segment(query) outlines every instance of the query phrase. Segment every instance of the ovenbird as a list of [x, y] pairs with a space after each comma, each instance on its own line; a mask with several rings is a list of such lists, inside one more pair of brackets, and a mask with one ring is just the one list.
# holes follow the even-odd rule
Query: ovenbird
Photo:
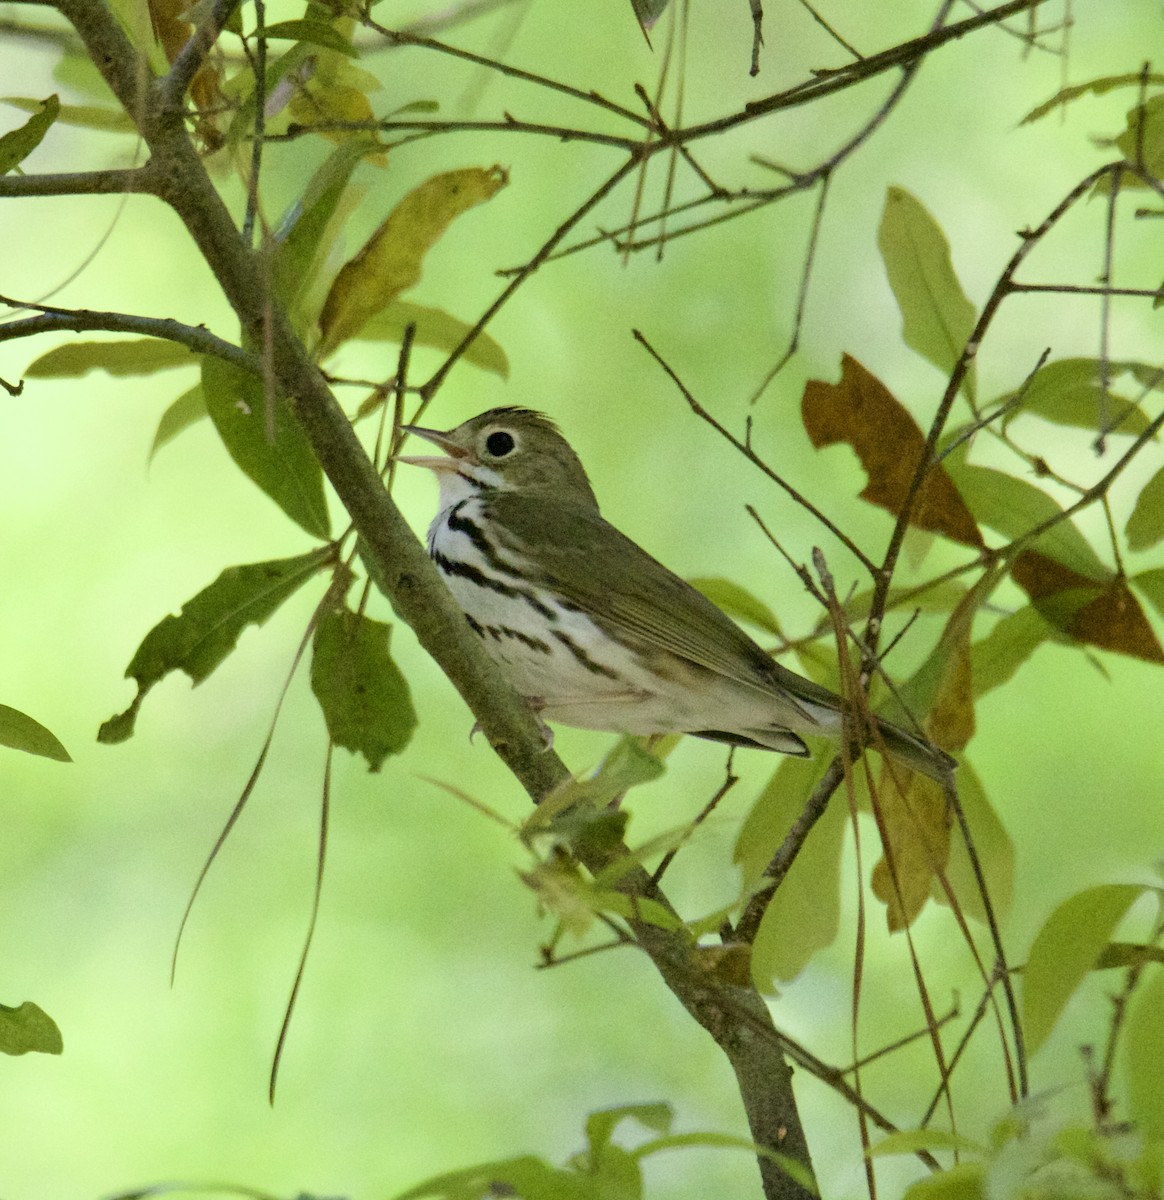
[[[499, 408], [484, 413], [445, 433], [410, 425], [405, 430], [437, 446], [441, 456], [397, 458], [435, 471], [440, 486], [440, 509], [428, 533], [428, 550], [473, 629], [494, 659], [543, 718], [570, 726], [640, 735], [679, 733], [802, 756], [810, 752], [800, 734], [840, 740], [844, 735], [842, 697], [780, 665], [711, 602], [603, 519], [583, 465], [554, 424], [542, 414], [519, 408]], [[955, 764], [941, 749], [887, 721], [876, 721], [880, 743], [905, 765], [941, 780]]]

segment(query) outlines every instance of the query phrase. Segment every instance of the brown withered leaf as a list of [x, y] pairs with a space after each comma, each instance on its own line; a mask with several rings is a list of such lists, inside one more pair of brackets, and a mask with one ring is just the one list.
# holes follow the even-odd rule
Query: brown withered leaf
[[[899, 931], [913, 922], [923, 909], [931, 894], [932, 879], [947, 866], [950, 849], [950, 816], [943, 791], [937, 783], [915, 772], [905, 773], [887, 766], [882, 772], [873, 802], [877, 810], [885, 854], [872, 870], [871, 885], [874, 894], [886, 905], [888, 926], [891, 932]], [[894, 776], [899, 777], [904, 793], [895, 785]]]
[[1089, 578], [1035, 550], [1025, 550], [1015, 560], [1011, 572], [1013, 578], [1028, 594], [1040, 613], [1054, 625], [1078, 641], [1155, 663], [1164, 663], [1164, 651], [1138, 600], [1129, 588], [1125, 577], [1116, 574], [1102, 580]]
[[[841, 380], [836, 384], [815, 380], [807, 382], [802, 400], [802, 421], [815, 448], [844, 442], [854, 449], [869, 479], [860, 497], [889, 511], [895, 518], [900, 514], [924, 449], [925, 437], [913, 417], [882, 383], [858, 361], [847, 354], [843, 356]], [[935, 464], [928, 472], [913, 507], [909, 523], [975, 548], [983, 547], [983, 538], [972, 515], [943, 466]]]
[[[191, 6], [190, 0], [149, 0], [148, 7], [152, 28], [168, 62], [173, 63], [194, 31], [194, 25], [184, 18]], [[208, 59], [197, 70], [190, 84], [190, 93], [196, 107], [200, 109], [209, 109], [217, 102], [219, 95], [217, 71]]]

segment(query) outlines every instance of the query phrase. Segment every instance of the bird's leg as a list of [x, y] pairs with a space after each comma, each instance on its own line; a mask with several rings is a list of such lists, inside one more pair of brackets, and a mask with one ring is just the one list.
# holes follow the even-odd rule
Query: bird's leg
[[[528, 702], [538, 724], [543, 743], [543, 749], [547, 751], [553, 749], [554, 735], [552, 730], [541, 717], [540, 713], [545, 704], [543, 698], [533, 697], [526, 697]], [[477, 734], [483, 731], [480, 722], [474, 722], [469, 734], [469, 739], [471, 743]]]

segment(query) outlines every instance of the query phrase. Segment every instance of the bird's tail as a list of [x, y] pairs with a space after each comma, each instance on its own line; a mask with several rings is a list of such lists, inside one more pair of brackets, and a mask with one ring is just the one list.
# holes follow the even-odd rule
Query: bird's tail
[[[952, 757], [919, 735], [912, 734], [899, 726], [881, 718], [877, 719], [877, 730], [889, 754], [903, 765], [919, 772], [940, 783], [948, 779], [958, 764]], [[876, 749], [878, 739], [874, 737], [872, 744]]]

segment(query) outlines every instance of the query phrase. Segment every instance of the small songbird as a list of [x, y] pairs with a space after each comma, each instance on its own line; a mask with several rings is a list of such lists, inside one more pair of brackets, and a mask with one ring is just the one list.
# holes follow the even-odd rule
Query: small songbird
[[[780, 665], [711, 602], [603, 519], [583, 465], [554, 424], [542, 414], [520, 408], [498, 408], [484, 413], [445, 433], [410, 425], [405, 430], [439, 447], [441, 456], [397, 458], [437, 473], [441, 507], [428, 533], [428, 550], [473, 630], [516, 687], [544, 719], [576, 727], [640, 735], [679, 733], [802, 756], [810, 752], [801, 735], [843, 738], [843, 701], [838, 695]], [[877, 720], [880, 738], [894, 759], [933, 778], [943, 780], [955, 764], [943, 751], [886, 720]]]

